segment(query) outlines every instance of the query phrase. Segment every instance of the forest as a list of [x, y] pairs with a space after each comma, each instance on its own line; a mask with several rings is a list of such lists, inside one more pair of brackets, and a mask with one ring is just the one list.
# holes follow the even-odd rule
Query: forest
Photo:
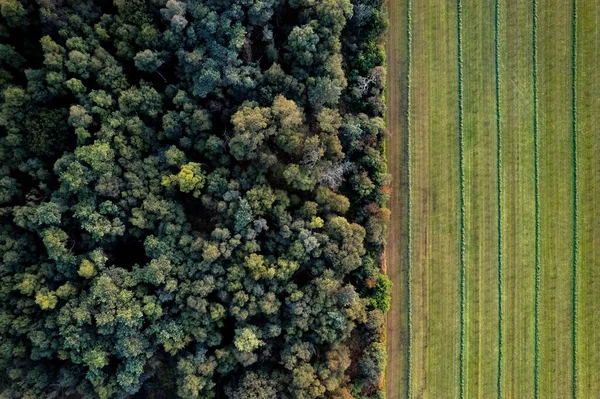
[[0, 0], [0, 383], [0, 398], [224, 398], [235, 399], [384, 398], [383, 373], [386, 361], [385, 313], [390, 307], [390, 282], [381, 269], [389, 212], [385, 205], [390, 192], [385, 156], [385, 54], [379, 39], [387, 24], [382, 0]]

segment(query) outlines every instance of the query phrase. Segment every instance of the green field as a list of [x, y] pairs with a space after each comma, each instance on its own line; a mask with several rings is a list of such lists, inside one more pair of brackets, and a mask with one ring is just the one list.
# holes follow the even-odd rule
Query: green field
[[[597, 70], [600, 63], [600, 0], [459, 0], [442, 2], [431, 0], [389, 1], [388, 67], [394, 74], [387, 82], [401, 87], [388, 90], [388, 116], [391, 137], [388, 146], [391, 172], [402, 191], [391, 230], [406, 232], [390, 238], [388, 249], [405, 254], [396, 256], [399, 266], [390, 265], [397, 288], [393, 296], [394, 330], [388, 330], [388, 348], [392, 348], [388, 363], [388, 397], [443, 398], [572, 398], [597, 398], [600, 393], [600, 248], [600, 165], [600, 84]], [[393, 157], [402, 157], [402, 162], [391, 162]]]

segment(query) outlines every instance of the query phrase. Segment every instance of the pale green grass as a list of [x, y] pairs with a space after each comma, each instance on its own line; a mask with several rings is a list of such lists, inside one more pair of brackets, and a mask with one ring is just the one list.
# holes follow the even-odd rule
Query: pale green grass
[[[457, 397], [459, 389], [459, 312], [459, 220], [458, 140], [457, 73], [456, 8], [452, 2], [444, 3], [430, 1], [427, 7], [429, 15], [428, 34], [428, 53], [429, 63], [427, 73], [432, 77], [429, 89], [429, 120], [430, 130], [428, 135], [430, 150], [430, 189], [431, 201], [429, 205], [431, 240], [429, 264], [428, 294], [429, 344], [427, 351], [428, 365], [427, 363], [429, 397], [436, 398], [447, 396]], [[425, 132], [414, 132], [419, 136]]]
[[540, 398], [570, 398], [572, 391], [572, 286], [573, 216], [573, 165], [571, 119], [572, 115], [571, 102], [571, 2], [560, 0], [538, 0], [539, 20], [538, 51], [539, 127], [540, 175], [540, 251], [541, 280], [540, 303]]
[[578, 148], [579, 234], [578, 311], [578, 355], [578, 398], [597, 398], [600, 390], [600, 247], [600, 168], [599, 164], [600, 144], [598, 132], [600, 124], [600, 82], [597, 68], [600, 63], [600, 0], [580, 0], [578, 4], [578, 73]]
[[500, 46], [500, 60], [502, 117], [501, 121], [502, 139], [502, 171], [503, 265], [504, 279], [503, 283], [504, 299], [503, 338], [504, 342], [503, 359], [502, 391], [505, 398], [533, 398], [534, 341], [533, 331], [534, 321], [534, 243], [535, 239], [534, 178], [532, 56], [532, 3], [516, 0], [501, 1]]
[[412, 109], [411, 122], [412, 152], [412, 224], [413, 228], [412, 241], [413, 245], [411, 262], [412, 268], [412, 333], [411, 392], [414, 397], [424, 397], [428, 386], [427, 373], [427, 348], [429, 344], [428, 327], [428, 285], [430, 242], [431, 233], [428, 227], [431, 216], [429, 209], [430, 196], [429, 153], [429, 121], [427, 117], [429, 110], [428, 92], [431, 76], [422, 70], [428, 68], [428, 60], [426, 26], [426, 6], [421, 2], [414, 2], [413, 7], [412, 23], [413, 27], [413, 64], [411, 99]]
[[415, 2], [413, 6], [413, 67], [412, 82], [413, 172], [412, 176], [413, 266], [413, 342], [412, 393], [414, 397], [457, 397], [459, 392], [459, 317], [460, 309], [459, 286], [459, 217], [457, 67], [456, 4], [451, 2], [443, 3], [430, 0]]
[[498, 350], [498, 294], [497, 290], [498, 268], [497, 158], [495, 86], [494, 29], [494, 0], [463, 0], [463, 71], [464, 93], [464, 139], [466, 224], [466, 318], [466, 398], [486, 398], [493, 397], [497, 394]]

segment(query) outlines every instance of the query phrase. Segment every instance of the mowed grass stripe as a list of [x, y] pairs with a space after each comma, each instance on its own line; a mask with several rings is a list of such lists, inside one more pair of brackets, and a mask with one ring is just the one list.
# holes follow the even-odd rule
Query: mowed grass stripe
[[457, 45], [456, 8], [449, 4], [441, 4], [436, 0], [429, 0], [427, 6], [430, 13], [428, 51], [429, 68], [427, 72], [432, 78], [428, 88], [430, 105], [429, 120], [431, 131], [429, 137], [432, 190], [431, 212], [433, 219], [429, 227], [431, 234], [431, 255], [429, 264], [428, 285], [430, 289], [428, 314], [430, 343], [427, 352], [428, 361], [427, 374], [429, 397], [434, 398], [459, 396], [459, 383], [460, 322], [459, 318], [460, 306], [459, 284], [460, 272], [457, 267], [459, 263], [460, 223], [457, 213], [460, 206], [460, 194], [458, 141], [457, 72]]
[[405, 144], [406, 138], [406, 87], [405, 28], [404, 24], [405, 0], [388, 1], [388, 7], [390, 25], [387, 35], [386, 47], [388, 72], [387, 77], [387, 109], [386, 116], [389, 133], [386, 146], [388, 169], [394, 176], [391, 183], [392, 191], [388, 204], [393, 216], [389, 228], [386, 255], [387, 274], [393, 282], [392, 291], [392, 306], [387, 315], [387, 332], [386, 339], [388, 354], [386, 373], [387, 397], [405, 397], [408, 384], [406, 379], [407, 367], [408, 325], [408, 300], [408, 258], [406, 252], [407, 239], [406, 224], [407, 203], [406, 182], [406, 160], [407, 152]]
[[428, 31], [427, 26], [428, 16], [425, 2], [414, 2], [412, 15], [413, 31], [413, 52], [412, 63], [414, 72], [411, 76], [411, 126], [413, 142], [411, 147], [412, 151], [411, 166], [414, 166], [412, 176], [412, 237], [413, 241], [411, 262], [412, 268], [412, 292], [411, 301], [412, 323], [412, 356], [410, 389], [412, 397], [424, 396], [428, 386], [427, 371], [427, 350], [429, 342], [428, 298], [429, 294], [428, 283], [428, 275], [431, 240], [431, 233], [428, 227], [433, 218], [430, 212], [431, 192], [429, 133], [430, 135], [429, 112], [429, 100], [428, 89], [431, 76], [426, 72], [428, 68]]
[[598, 296], [600, 289], [600, 200], [600, 169], [598, 165], [598, 155], [600, 151], [599, 129], [600, 123], [600, 83], [596, 66], [600, 64], [600, 0], [585, 0], [578, 3], [577, 32], [577, 76], [578, 172], [578, 274], [577, 327], [577, 389], [579, 399], [596, 398], [600, 389], [600, 307]]
[[578, 169], [577, 154], [578, 150], [577, 98], [577, 0], [573, 0], [572, 5], [572, 43], [571, 60], [572, 78], [571, 85], [572, 107], [572, 141], [573, 163], [573, 248], [572, 256], [573, 258], [572, 269], [572, 381], [573, 379], [572, 388], [573, 398], [577, 398], [578, 387], [577, 380], [577, 322], [577, 311], [578, 289], [577, 285], [578, 271]]
[[459, 202], [460, 208], [460, 250], [459, 254], [460, 270], [460, 326], [459, 371], [459, 398], [464, 399], [464, 385], [465, 363], [464, 359], [465, 345], [465, 311], [466, 307], [465, 298], [466, 285], [465, 270], [465, 201], [464, 194], [465, 188], [464, 165], [464, 155], [463, 102], [462, 37], [462, 0], [457, 0], [457, 50], [458, 72], [458, 123], [459, 145], [459, 168], [460, 198]]
[[533, 25], [532, 29], [533, 67], [533, 125], [534, 147], [534, 175], [535, 189], [534, 193], [535, 199], [535, 230], [534, 234], [535, 238], [535, 287], [534, 292], [535, 296], [534, 303], [534, 383], [534, 399], [539, 398], [539, 369], [540, 357], [539, 352], [540, 348], [539, 319], [540, 283], [540, 222], [539, 217], [540, 213], [539, 192], [539, 162], [538, 139], [538, 99], [537, 80], [538, 76], [537, 57], [537, 31], [538, 21], [537, 0], [533, 0]]
[[496, 115], [495, 103], [494, 24], [495, 0], [462, 0], [462, 23], [463, 131], [464, 214], [464, 271], [465, 275], [464, 354], [464, 396], [470, 398], [495, 398], [497, 391], [498, 321], [498, 295], [496, 289], [498, 285], [497, 257], [498, 253], [497, 228], [497, 144], [494, 130]]
[[413, 3], [413, 69], [411, 90], [412, 94], [413, 169], [412, 173], [413, 275], [412, 292], [413, 340], [412, 397], [459, 397], [459, 385], [460, 299], [459, 290], [460, 272], [459, 267], [460, 221], [457, 213], [460, 203], [458, 164], [457, 65], [456, 53], [457, 49], [456, 4], [428, 0]]
[[572, 103], [572, 2], [561, 0], [537, 0], [539, 6], [538, 77], [539, 99], [539, 168], [540, 224], [540, 274], [539, 333], [540, 342], [539, 395], [545, 397], [571, 398], [573, 384], [572, 367], [573, 357], [572, 326], [573, 230], [573, 160]]
[[501, 390], [504, 398], [532, 398], [534, 394], [533, 372], [534, 366], [534, 312], [535, 262], [535, 200], [533, 120], [532, 11], [532, 3], [519, 0], [501, 0], [499, 12], [502, 16], [498, 28], [500, 46], [499, 53], [500, 96], [502, 100], [501, 126], [502, 134], [501, 158], [502, 162], [501, 178], [502, 182], [502, 252], [503, 290], [504, 294], [502, 327], [503, 345]]

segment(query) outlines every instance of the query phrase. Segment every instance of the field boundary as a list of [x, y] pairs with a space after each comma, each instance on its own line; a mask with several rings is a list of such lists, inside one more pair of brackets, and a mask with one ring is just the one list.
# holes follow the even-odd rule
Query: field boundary
[[411, 136], [411, 96], [412, 62], [412, 0], [407, 0], [407, 12], [406, 16], [407, 30], [407, 102], [406, 110], [407, 158], [407, 219], [407, 272], [408, 276], [407, 280], [407, 303], [408, 307], [407, 312], [408, 317], [407, 324], [407, 334], [408, 338], [407, 349], [407, 399], [412, 398], [412, 169], [411, 165], [412, 161]]
[[498, 356], [497, 395], [498, 399], [502, 399], [502, 389], [501, 385], [502, 379], [502, 363], [503, 341], [502, 329], [503, 309], [503, 292], [502, 283], [503, 283], [502, 256], [502, 189], [501, 136], [501, 104], [500, 93], [499, 48], [499, 25], [500, 13], [499, 0], [495, 0], [495, 19], [494, 23], [495, 45], [495, 71], [496, 85], [495, 89], [496, 103], [496, 122], [497, 144], [497, 196], [498, 206], [497, 210], [498, 240], [498, 327]]
[[533, 25], [532, 32], [533, 64], [533, 119], [534, 153], [534, 187], [535, 195], [535, 231], [534, 235], [535, 241], [535, 269], [534, 332], [534, 399], [539, 398], [539, 347], [540, 343], [539, 334], [539, 310], [540, 288], [540, 242], [539, 244], [540, 228], [539, 217], [540, 213], [539, 190], [539, 166], [538, 143], [538, 103], [537, 80], [537, 25], [538, 21], [537, 4], [537, 0], [533, 0]]
[[572, 53], [571, 57], [572, 77], [572, 140], [573, 162], [573, 231], [572, 288], [572, 386], [573, 398], [576, 399], [578, 390], [577, 369], [577, 303], [578, 251], [578, 189], [577, 180], [578, 176], [577, 141], [577, 0], [572, 0]]
[[459, 143], [459, 169], [460, 191], [460, 249], [459, 253], [460, 273], [460, 335], [459, 358], [459, 398], [464, 399], [464, 358], [465, 336], [465, 259], [465, 206], [464, 193], [465, 181], [464, 172], [463, 139], [463, 96], [462, 43], [462, 4], [461, 0], [457, 0], [457, 35], [458, 81], [458, 109], [459, 113], [458, 117]]

